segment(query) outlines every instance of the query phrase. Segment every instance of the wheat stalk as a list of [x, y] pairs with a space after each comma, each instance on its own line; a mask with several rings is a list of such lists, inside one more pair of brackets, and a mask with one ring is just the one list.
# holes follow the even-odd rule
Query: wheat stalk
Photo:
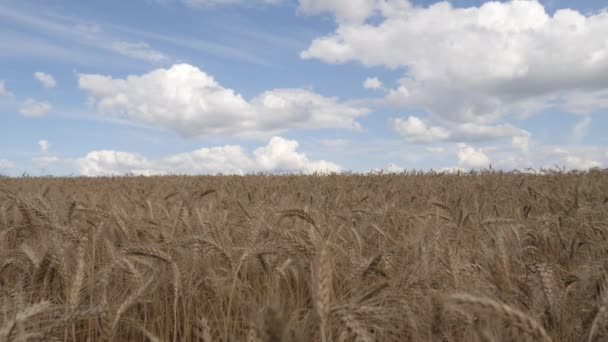
[[517, 327], [524, 332], [535, 338], [536, 340], [550, 342], [551, 339], [542, 326], [532, 318], [522, 312], [503, 303], [497, 302], [488, 298], [477, 297], [467, 294], [456, 294], [450, 296], [448, 300], [449, 303], [455, 305], [468, 306], [474, 309], [484, 310], [504, 317], [507, 321]]

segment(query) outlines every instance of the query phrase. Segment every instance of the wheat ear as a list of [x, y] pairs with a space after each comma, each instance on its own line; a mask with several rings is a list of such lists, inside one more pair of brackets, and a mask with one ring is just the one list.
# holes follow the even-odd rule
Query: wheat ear
[[317, 258], [315, 278], [315, 305], [320, 321], [321, 336], [323, 341], [327, 341], [327, 334], [329, 330], [329, 321], [331, 309], [332, 275], [333, 277], [331, 258], [330, 252], [328, 246], [323, 246]]

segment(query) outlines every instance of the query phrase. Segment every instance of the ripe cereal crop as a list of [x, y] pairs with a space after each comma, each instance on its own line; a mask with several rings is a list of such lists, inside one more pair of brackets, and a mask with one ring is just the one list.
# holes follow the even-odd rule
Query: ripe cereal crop
[[584, 172], [546, 172], [541, 175], [511, 172], [370, 174], [122, 177], [78, 178], [0, 178], [0, 341], [455, 341], [604, 341], [608, 339], [608, 172], [599, 170]]

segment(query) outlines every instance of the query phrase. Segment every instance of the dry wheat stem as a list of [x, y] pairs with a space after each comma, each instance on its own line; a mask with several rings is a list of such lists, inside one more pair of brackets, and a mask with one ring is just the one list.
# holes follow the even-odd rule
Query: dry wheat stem
[[478, 297], [466, 294], [456, 294], [449, 297], [448, 302], [452, 304], [471, 307], [473, 309], [478, 309], [488, 311], [502, 316], [510, 323], [517, 327], [526, 333], [540, 341], [550, 342], [552, 340], [541, 325], [533, 319], [524, 313], [505, 304], [497, 302], [488, 298]]

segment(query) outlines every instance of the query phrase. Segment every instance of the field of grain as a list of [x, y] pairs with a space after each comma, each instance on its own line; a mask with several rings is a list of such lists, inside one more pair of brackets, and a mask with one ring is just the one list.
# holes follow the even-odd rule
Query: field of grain
[[586, 173], [551, 173], [544, 175], [490, 172], [461, 175], [412, 173], [399, 175], [140, 177], [94, 178], [0, 178], [0, 341], [480, 341], [602, 341], [608, 338], [608, 299], [606, 273], [608, 269], [608, 171], [593, 171]]

